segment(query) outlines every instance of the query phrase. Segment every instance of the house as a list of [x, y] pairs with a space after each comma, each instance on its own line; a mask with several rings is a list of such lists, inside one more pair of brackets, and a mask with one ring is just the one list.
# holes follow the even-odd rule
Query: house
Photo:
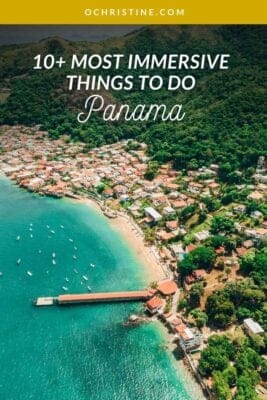
[[167, 296], [175, 294], [178, 289], [177, 284], [172, 280], [166, 279], [158, 283], [158, 287], [157, 288], [160, 293], [164, 296]]
[[238, 256], [239, 257], [243, 257], [248, 251], [248, 249], [244, 247], [238, 247], [237, 249], [236, 247], [236, 252]]
[[179, 336], [181, 346], [185, 351], [189, 351], [189, 352], [196, 349], [200, 347], [202, 343], [202, 336], [200, 332], [197, 328], [190, 328], [186, 326], [185, 327], [184, 329], [183, 325], [180, 329], [178, 328], [182, 325], [178, 325], [176, 328], [177, 332]]
[[202, 269], [195, 269], [197, 270], [193, 271], [191, 275], [187, 275], [185, 279], [185, 283], [190, 284], [204, 280], [204, 279], [206, 275], [206, 270]]
[[166, 215], [171, 215], [175, 213], [175, 211], [172, 207], [168, 206], [167, 206], [163, 208], [163, 214]]
[[171, 231], [173, 231], [177, 229], [179, 224], [177, 220], [173, 220], [171, 221], [167, 221], [166, 223], [166, 227]]
[[184, 258], [185, 252], [182, 246], [182, 244], [173, 244], [170, 246], [171, 250], [171, 251], [174, 257], [177, 257], [180, 261]]
[[199, 241], [199, 242], [204, 241], [209, 238], [210, 235], [209, 232], [210, 231], [204, 230], [202, 231], [201, 231], [197, 233], [194, 234], [195, 239]]
[[248, 239], [249, 240], [245, 240], [242, 245], [243, 245], [244, 248], [249, 249], [253, 247], [254, 247], [254, 243], [253, 241]]
[[160, 214], [152, 207], [146, 207], [144, 210], [146, 216], [151, 217], [154, 222], [157, 222], [161, 220], [162, 218], [161, 214]]
[[175, 236], [176, 235], [172, 232], [166, 232], [165, 230], [161, 230], [156, 232], [156, 238], [161, 241], [167, 241], [173, 239]]
[[263, 216], [262, 212], [261, 212], [257, 210], [256, 210], [252, 212], [251, 212], [250, 216], [252, 217], [250, 218], [256, 219], [260, 219], [262, 216], [263, 218]]
[[239, 205], [234, 206], [233, 210], [235, 214], [240, 214], [245, 212], [246, 208], [246, 206], [242, 204], [237, 204]]
[[246, 331], [248, 335], [254, 335], [263, 334], [264, 332], [264, 330], [259, 323], [258, 323], [251, 318], [248, 318], [243, 321], [243, 327], [245, 331]]
[[189, 253], [197, 248], [197, 246], [192, 243], [190, 243], [190, 244], [186, 246], [185, 251], [187, 253]]
[[146, 307], [147, 311], [151, 314], [154, 314], [162, 310], [164, 306], [164, 300], [157, 296], [155, 296], [146, 302]]
[[258, 201], [263, 199], [264, 195], [261, 193], [257, 191], [254, 191], [252, 192], [246, 197], [250, 200]]

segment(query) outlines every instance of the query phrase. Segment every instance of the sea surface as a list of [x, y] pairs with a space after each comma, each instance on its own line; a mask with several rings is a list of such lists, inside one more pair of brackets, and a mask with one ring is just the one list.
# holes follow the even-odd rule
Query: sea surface
[[54, 296], [64, 293], [63, 286], [69, 292], [106, 291], [144, 288], [148, 284], [144, 268], [135, 257], [121, 236], [110, 227], [108, 220], [93, 209], [70, 201], [39, 197], [16, 187], [5, 178], [0, 177], [0, 269], [2, 273], [0, 283], [0, 400], [188, 400], [202, 399], [197, 387], [183, 367], [174, 358], [170, 351], [166, 350], [166, 336], [157, 323], [149, 323], [136, 327], [127, 327], [122, 324], [132, 312], [139, 312], [141, 305], [137, 303], [89, 305], [38, 308], [31, 304], [37, 296]]

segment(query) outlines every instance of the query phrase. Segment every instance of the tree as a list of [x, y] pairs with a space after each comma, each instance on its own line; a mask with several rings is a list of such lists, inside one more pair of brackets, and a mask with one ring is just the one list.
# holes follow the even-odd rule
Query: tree
[[234, 223], [232, 219], [220, 215], [216, 215], [212, 220], [211, 227], [211, 231], [213, 234], [222, 233], [229, 233], [233, 232], [234, 228]]
[[209, 376], [215, 371], [222, 371], [228, 367], [229, 365], [229, 361], [228, 357], [224, 354], [220, 354], [220, 352], [214, 347], [208, 346], [202, 351], [200, 360], [199, 365], [199, 369], [200, 373], [204, 376]]
[[208, 298], [206, 304], [206, 311], [208, 315], [210, 324], [216, 326], [220, 328], [224, 328], [228, 325], [234, 320], [235, 312], [235, 307], [233, 303], [222, 293], [212, 293]]
[[237, 377], [237, 372], [235, 367], [233, 366], [228, 366], [223, 372], [223, 376], [226, 381], [230, 387], [232, 387], [236, 385]]
[[257, 383], [258, 383], [259, 377], [256, 371], [250, 370], [252, 371], [247, 371], [238, 377], [237, 382], [237, 392], [234, 398], [236, 400], [258, 400], [258, 397], [256, 393], [254, 388]]
[[193, 310], [192, 310], [190, 314], [191, 314], [195, 321], [195, 323], [198, 328], [202, 328], [203, 327], [207, 324], [208, 318], [207, 314], [199, 309], [195, 309]]
[[212, 247], [199, 246], [191, 252], [185, 255], [184, 259], [179, 263], [179, 269], [182, 276], [183, 277], [187, 275], [192, 273], [193, 270], [200, 268], [208, 269], [211, 268], [214, 262], [216, 255]]
[[195, 308], [199, 306], [201, 297], [203, 295], [204, 291], [203, 284], [201, 283], [195, 283], [191, 288], [189, 294], [189, 303], [192, 308]]
[[231, 398], [231, 393], [230, 388], [222, 372], [214, 372], [213, 377], [213, 384], [212, 388], [216, 396], [216, 399], [219, 400], [230, 400]]

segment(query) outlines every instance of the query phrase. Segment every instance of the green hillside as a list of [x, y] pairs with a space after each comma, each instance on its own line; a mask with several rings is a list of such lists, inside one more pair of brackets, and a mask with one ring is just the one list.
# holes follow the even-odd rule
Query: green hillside
[[[266, 50], [267, 28], [262, 26], [154, 26], [147, 27], [121, 38], [110, 39], [99, 43], [71, 42], [58, 38], [50, 38], [35, 44], [4, 46], [0, 47], [0, 123], [17, 124], [29, 124], [40, 123], [55, 137], [63, 133], [69, 133], [74, 140], [83, 140], [91, 147], [113, 142], [123, 138], [137, 138], [146, 142], [149, 146], [149, 152], [157, 162], [173, 161], [176, 168], [196, 167], [204, 163], [216, 162], [223, 163], [230, 162], [232, 170], [238, 168], [245, 169], [255, 165], [258, 155], [267, 154], [266, 105], [266, 70], [264, 64], [266, 60]], [[130, 92], [101, 92], [107, 102], [126, 103], [133, 105], [140, 103], [164, 103], [168, 104], [183, 103], [187, 115], [182, 122], [170, 122], [164, 123], [157, 121], [130, 123], [122, 120], [114, 124], [103, 122], [101, 115], [90, 119], [89, 123], [82, 126], [76, 122], [76, 115], [88, 93], [71, 93], [67, 91], [64, 70], [37, 72], [32, 70], [32, 57], [41, 52], [63, 55], [68, 58], [71, 54], [118, 52], [126, 54], [133, 52], [143, 54], [185, 53], [189, 54], [200, 53], [231, 53], [229, 71], [194, 71], [197, 81], [196, 89], [186, 92], [148, 91], [144, 93], [135, 89]]]

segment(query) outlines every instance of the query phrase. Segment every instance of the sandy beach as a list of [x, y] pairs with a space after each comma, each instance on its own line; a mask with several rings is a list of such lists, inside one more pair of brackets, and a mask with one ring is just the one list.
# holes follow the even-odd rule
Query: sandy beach
[[[141, 234], [140, 230], [130, 219], [126, 214], [120, 213], [116, 218], [112, 218], [108, 219], [110, 225], [122, 235], [125, 240], [130, 246], [132, 250], [146, 270], [145, 271], [148, 277], [149, 282], [162, 280], [162, 279], [166, 278], [166, 272], [163, 267], [158, 260], [151, 247], [146, 245]], [[100, 206], [97, 202], [92, 199], [85, 199], [82, 198], [77, 201], [87, 205], [92, 208], [92, 207], [97, 211], [102, 213]]]

